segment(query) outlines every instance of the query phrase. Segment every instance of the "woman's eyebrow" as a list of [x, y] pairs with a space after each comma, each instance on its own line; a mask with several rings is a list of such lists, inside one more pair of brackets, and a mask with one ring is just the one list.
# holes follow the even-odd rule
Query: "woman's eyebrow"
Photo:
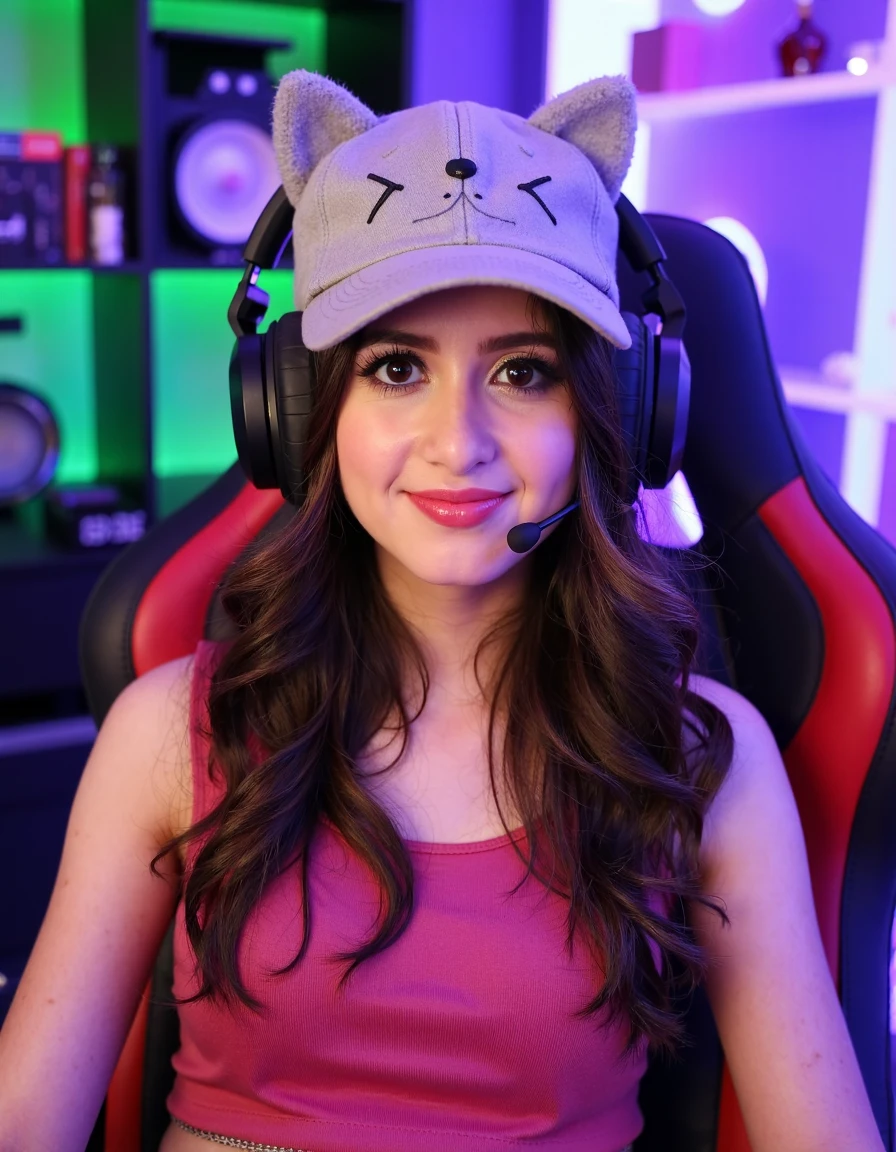
[[[439, 349], [438, 342], [431, 337], [396, 329], [367, 329], [362, 335], [358, 349], [381, 343], [401, 345], [437, 353]], [[493, 337], [478, 344], [478, 353], [482, 355], [524, 346], [540, 346], [557, 351], [557, 341], [546, 332], [522, 331]]]
[[558, 342], [545, 332], [521, 331], [492, 338], [482, 342], [478, 346], [479, 353], [484, 354], [502, 351], [522, 346], [540, 346], [556, 351]]

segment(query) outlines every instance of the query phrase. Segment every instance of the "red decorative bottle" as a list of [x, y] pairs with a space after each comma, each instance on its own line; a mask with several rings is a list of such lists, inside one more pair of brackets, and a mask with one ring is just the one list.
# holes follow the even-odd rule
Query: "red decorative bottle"
[[779, 43], [778, 52], [784, 76], [798, 76], [819, 71], [821, 63], [827, 49], [827, 37], [812, 21], [812, 3], [797, 3], [799, 18], [798, 26]]

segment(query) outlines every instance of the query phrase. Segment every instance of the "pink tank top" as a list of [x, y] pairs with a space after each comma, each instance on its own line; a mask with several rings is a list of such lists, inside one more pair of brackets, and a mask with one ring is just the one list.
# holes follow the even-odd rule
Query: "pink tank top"
[[[239, 969], [249, 991], [265, 1005], [263, 1017], [240, 1005], [233, 1014], [206, 1001], [179, 1007], [181, 1046], [172, 1059], [177, 1078], [166, 1102], [173, 1119], [207, 1134], [308, 1152], [483, 1152], [532, 1146], [563, 1152], [620, 1152], [643, 1128], [636, 1095], [646, 1066], [645, 1052], [622, 1061], [623, 1035], [570, 1016], [596, 994], [601, 976], [579, 940], [571, 961], [565, 947], [566, 905], [530, 877], [513, 897], [507, 894], [525, 871], [506, 834], [483, 842], [452, 844], [407, 841], [416, 876], [411, 923], [397, 942], [356, 969], [343, 994], [335, 988], [345, 963], [329, 963], [328, 956], [355, 948], [373, 930], [378, 910], [377, 884], [326, 819], [312, 837], [308, 861], [311, 925], [309, 952], [290, 973], [272, 978], [265, 973], [292, 960], [302, 937], [298, 870], [273, 880], [247, 922], [239, 945]], [[212, 808], [224, 785], [205, 772], [207, 745], [195, 731], [195, 719], [205, 713], [208, 678], [223, 647], [203, 640], [197, 648], [191, 705], [194, 823]], [[174, 991], [180, 998], [197, 990], [181, 901], [177, 911], [174, 941]], [[188, 868], [200, 846], [195, 840], [188, 851]]]

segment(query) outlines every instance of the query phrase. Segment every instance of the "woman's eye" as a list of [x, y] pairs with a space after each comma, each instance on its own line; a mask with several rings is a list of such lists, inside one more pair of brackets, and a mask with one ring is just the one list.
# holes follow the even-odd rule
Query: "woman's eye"
[[534, 391], [543, 389], [548, 387], [558, 379], [558, 375], [547, 368], [531, 360], [517, 360], [505, 363], [495, 376], [495, 382], [521, 390]]
[[385, 384], [401, 385], [406, 384], [414, 384], [420, 382], [423, 378], [419, 366], [411, 360], [405, 357], [393, 357], [381, 364], [374, 373], [376, 379]]
[[525, 386], [530, 384], [535, 374], [535, 369], [531, 364], [519, 363], [506, 365], [498, 375], [499, 380], [502, 375], [506, 376], [506, 382], [516, 386]]

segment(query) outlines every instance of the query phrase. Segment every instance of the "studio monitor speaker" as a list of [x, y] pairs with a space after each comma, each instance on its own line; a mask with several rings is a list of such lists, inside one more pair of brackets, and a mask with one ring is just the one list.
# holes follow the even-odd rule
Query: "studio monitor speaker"
[[263, 65], [266, 51], [289, 46], [280, 41], [159, 31], [153, 34], [148, 116], [152, 127], [145, 186], [148, 194], [149, 259], [155, 264], [178, 266], [239, 266], [242, 248], [258, 215], [280, 183], [269, 129], [274, 86]]

